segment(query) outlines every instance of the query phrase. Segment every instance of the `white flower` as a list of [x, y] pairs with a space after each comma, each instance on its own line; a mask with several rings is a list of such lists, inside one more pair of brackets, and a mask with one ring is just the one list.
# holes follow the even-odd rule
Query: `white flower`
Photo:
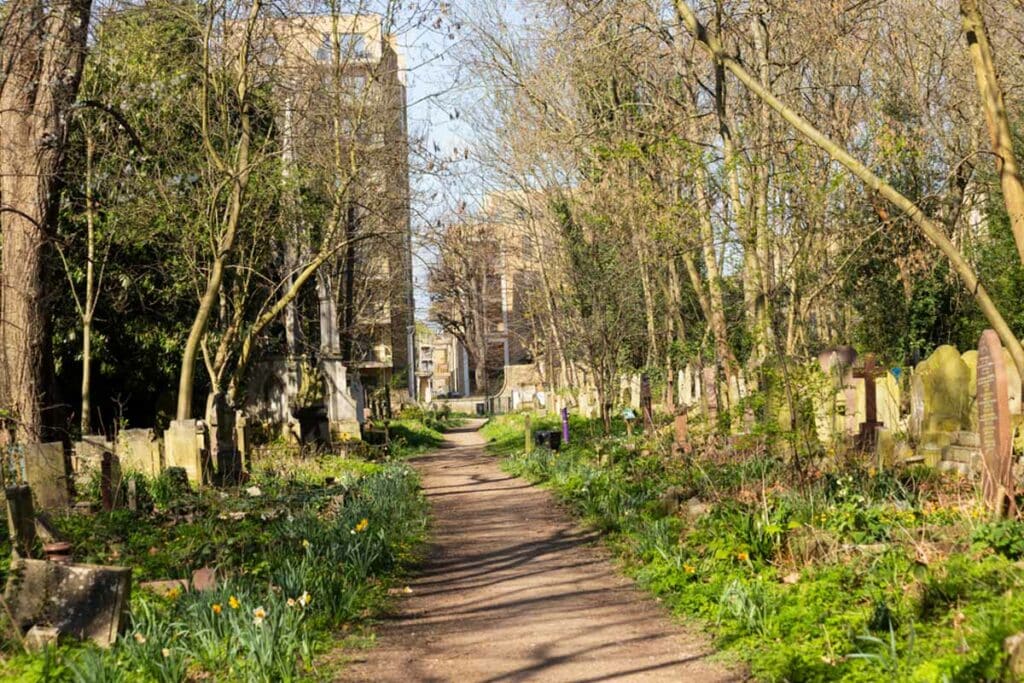
[[303, 594], [298, 598], [298, 602], [302, 607], [306, 607], [311, 601], [311, 595], [307, 592], [303, 592]]
[[262, 607], [256, 607], [253, 611], [254, 618], [253, 623], [257, 626], [261, 626], [266, 617], [266, 610]]

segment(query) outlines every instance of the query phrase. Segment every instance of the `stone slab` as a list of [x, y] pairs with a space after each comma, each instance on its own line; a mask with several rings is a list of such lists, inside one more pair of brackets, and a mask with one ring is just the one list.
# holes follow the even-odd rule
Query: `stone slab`
[[5, 596], [14, 623], [24, 634], [34, 627], [54, 627], [60, 635], [67, 635], [83, 640], [90, 640], [101, 647], [110, 647], [127, 621], [127, 611], [130, 594], [131, 568], [55, 563], [42, 560], [20, 559], [12, 563]]

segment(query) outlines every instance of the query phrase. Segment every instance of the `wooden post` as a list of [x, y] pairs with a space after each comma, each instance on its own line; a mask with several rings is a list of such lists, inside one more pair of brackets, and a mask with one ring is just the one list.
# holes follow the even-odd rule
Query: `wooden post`
[[526, 454], [528, 455], [532, 453], [534, 445], [531, 415], [525, 415], [524, 428], [525, 438], [524, 449]]

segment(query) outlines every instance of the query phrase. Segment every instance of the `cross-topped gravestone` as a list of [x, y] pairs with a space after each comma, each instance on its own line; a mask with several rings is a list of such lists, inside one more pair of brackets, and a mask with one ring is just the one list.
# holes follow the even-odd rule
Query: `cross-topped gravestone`
[[877, 391], [875, 382], [876, 378], [880, 377], [887, 371], [878, 365], [874, 354], [867, 354], [862, 368], [854, 370], [853, 376], [864, 380], [865, 402], [865, 421], [861, 423], [858, 441], [859, 448], [864, 451], [873, 451], [876, 445], [877, 431], [883, 425], [877, 418]]
[[979, 342], [977, 368], [977, 395], [978, 423], [983, 462], [983, 489], [986, 500], [994, 512], [1000, 516], [1005, 513], [1016, 514], [1012, 470], [1012, 451], [1007, 372], [1001, 343], [996, 331], [986, 329]]

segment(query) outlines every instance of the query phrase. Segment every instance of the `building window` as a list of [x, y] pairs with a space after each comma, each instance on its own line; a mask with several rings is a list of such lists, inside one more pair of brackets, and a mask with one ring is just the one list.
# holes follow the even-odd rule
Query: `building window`
[[[363, 60], [369, 57], [364, 36], [358, 33], [342, 33], [338, 35], [339, 58], [343, 63], [349, 60]], [[316, 52], [315, 59], [320, 62], [332, 62], [333, 46], [332, 33], [323, 33], [321, 37], [321, 43]]]

